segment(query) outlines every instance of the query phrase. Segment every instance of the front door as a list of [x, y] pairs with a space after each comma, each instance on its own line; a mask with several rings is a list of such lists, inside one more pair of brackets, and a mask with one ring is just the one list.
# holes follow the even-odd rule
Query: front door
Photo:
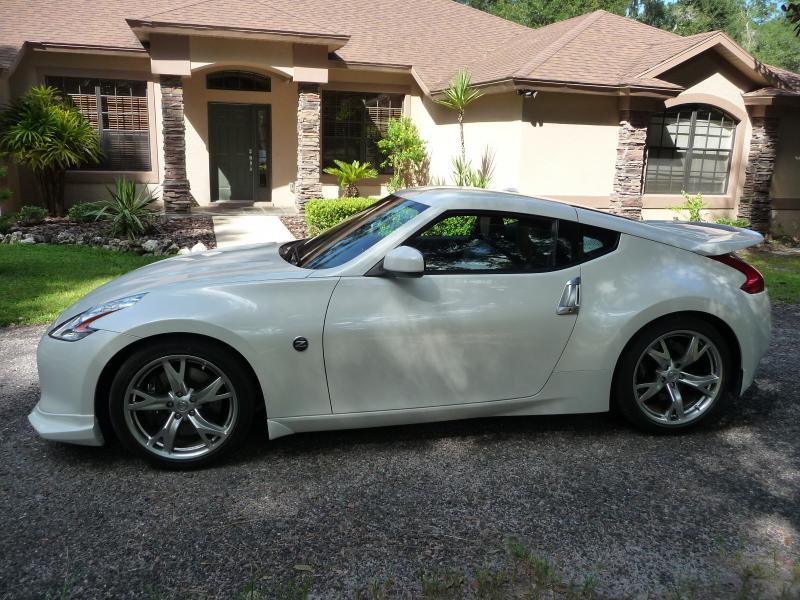
[[421, 278], [343, 277], [335, 289], [327, 310], [323, 346], [333, 412], [342, 413], [417, 408], [502, 400], [533, 396], [543, 388], [570, 338], [577, 314], [556, 314], [566, 283], [580, 276], [580, 265], [557, 264], [553, 219], [500, 215], [460, 215], [446, 218], [404, 243], [420, 250], [426, 261], [426, 272]]
[[271, 131], [270, 106], [264, 105], [217, 103], [209, 103], [209, 145], [211, 200], [258, 201], [271, 201]]

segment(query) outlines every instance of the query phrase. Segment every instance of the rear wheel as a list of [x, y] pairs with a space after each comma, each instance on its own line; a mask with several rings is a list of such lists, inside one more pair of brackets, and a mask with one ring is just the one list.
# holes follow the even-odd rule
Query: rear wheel
[[651, 431], [672, 431], [685, 430], [716, 418], [721, 415], [732, 394], [734, 376], [730, 350], [724, 337], [710, 324], [695, 317], [678, 317], [653, 324], [638, 334], [625, 350], [615, 378], [615, 404], [625, 417], [640, 428]]
[[257, 397], [251, 376], [236, 358], [213, 344], [201, 340], [162, 341], [138, 350], [125, 360], [112, 383], [109, 400], [109, 412], [114, 430], [124, 446], [160, 466], [172, 468], [189, 468], [204, 465], [235, 448], [246, 436], [252, 422], [253, 400]]

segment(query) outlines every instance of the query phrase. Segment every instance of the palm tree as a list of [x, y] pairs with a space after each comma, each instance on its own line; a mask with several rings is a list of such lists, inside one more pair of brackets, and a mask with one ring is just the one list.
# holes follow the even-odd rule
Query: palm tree
[[89, 163], [98, 163], [102, 155], [97, 131], [72, 103], [62, 99], [55, 87], [37, 86], [32, 88], [23, 96], [11, 102], [0, 115], [0, 153], [5, 152], [15, 161], [30, 168], [36, 176], [42, 196], [51, 214], [64, 215], [64, 186], [65, 170]]
[[341, 190], [344, 197], [359, 197], [360, 193], [356, 185], [357, 182], [367, 179], [373, 179], [377, 177], [378, 173], [369, 162], [361, 163], [356, 159], [352, 163], [348, 163], [338, 160], [333, 160], [337, 167], [328, 167], [324, 169], [325, 173], [336, 176]]
[[461, 148], [461, 160], [462, 164], [466, 164], [466, 159], [463, 122], [466, 107], [475, 100], [482, 96], [482, 92], [472, 87], [470, 73], [466, 70], [461, 70], [454, 76], [449, 85], [443, 92], [444, 98], [435, 100], [436, 102], [453, 110], [457, 111], [459, 127]]

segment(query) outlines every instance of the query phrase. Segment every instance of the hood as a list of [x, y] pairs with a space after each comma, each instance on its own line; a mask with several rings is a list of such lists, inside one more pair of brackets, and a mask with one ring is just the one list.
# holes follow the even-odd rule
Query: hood
[[278, 251], [282, 244], [270, 243], [211, 250], [203, 253], [183, 255], [159, 261], [132, 271], [94, 290], [64, 311], [58, 321], [71, 317], [95, 305], [139, 293], [161, 289], [167, 286], [177, 286], [214, 283], [226, 283], [259, 280], [305, 278], [312, 272], [295, 266], [282, 259]]

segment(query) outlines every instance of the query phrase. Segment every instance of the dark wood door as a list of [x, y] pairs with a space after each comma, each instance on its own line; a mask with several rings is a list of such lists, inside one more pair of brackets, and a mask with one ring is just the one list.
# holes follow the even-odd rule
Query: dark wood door
[[269, 106], [244, 104], [209, 103], [209, 148], [211, 200], [258, 201], [269, 201], [271, 197], [271, 129]]

